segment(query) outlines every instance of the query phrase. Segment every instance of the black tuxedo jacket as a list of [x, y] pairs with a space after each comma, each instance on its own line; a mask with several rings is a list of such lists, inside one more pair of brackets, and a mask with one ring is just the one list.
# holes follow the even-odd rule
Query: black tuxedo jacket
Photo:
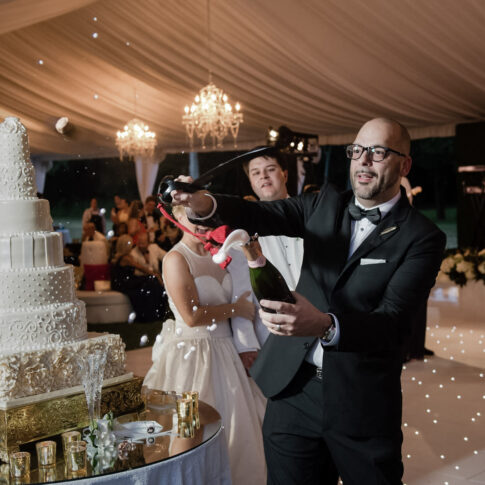
[[[261, 236], [281, 234], [304, 238], [304, 256], [300, 280], [296, 290], [321, 311], [335, 314], [340, 324], [340, 338], [337, 347], [325, 347], [323, 362], [322, 400], [326, 425], [355, 436], [386, 435], [400, 429], [402, 411], [400, 378], [402, 363], [402, 348], [410, 334], [413, 311], [425, 300], [434, 283], [440, 265], [445, 244], [445, 236], [435, 225], [410, 206], [404, 191], [396, 204], [349, 259], [348, 255], [352, 224], [346, 207], [353, 196], [352, 192], [339, 193], [331, 185], [324, 185], [320, 192], [272, 202], [250, 202], [227, 196], [216, 196], [219, 221]], [[267, 397], [273, 397], [283, 392], [296, 374], [315, 339], [311, 337], [282, 337], [271, 334], [251, 370], [251, 374]], [[361, 258], [385, 260], [382, 264], [361, 264]]]

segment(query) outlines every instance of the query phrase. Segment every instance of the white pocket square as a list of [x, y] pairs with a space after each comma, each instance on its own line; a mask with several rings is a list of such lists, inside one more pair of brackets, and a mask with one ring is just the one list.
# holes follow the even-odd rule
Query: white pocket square
[[388, 262], [384, 259], [379, 259], [365, 258], [361, 258], [360, 263], [362, 265], [381, 264]]

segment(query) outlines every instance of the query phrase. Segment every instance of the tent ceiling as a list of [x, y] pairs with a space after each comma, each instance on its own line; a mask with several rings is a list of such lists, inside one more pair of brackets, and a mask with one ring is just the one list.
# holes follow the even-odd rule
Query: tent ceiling
[[[310, 0], [302, 2], [297, 0], [211, 0], [212, 63], [208, 58], [206, 1], [195, 0], [0, 0], [0, 116], [17, 115], [28, 126], [33, 153], [66, 157], [115, 156], [114, 135], [134, 115], [146, 121], [157, 134], [161, 151], [179, 151], [189, 148], [181, 120], [184, 107], [208, 80], [208, 68], [211, 63], [214, 83], [228, 94], [232, 102], [241, 102], [245, 121], [240, 130], [240, 147], [250, 147], [263, 142], [268, 127], [286, 124], [294, 130], [320, 134], [322, 143], [348, 142], [364, 120], [381, 115], [393, 117], [410, 127], [415, 137], [450, 135], [456, 123], [485, 119], [485, 28], [485, 4], [480, 0]], [[67, 115], [76, 128], [71, 137], [62, 137], [53, 129], [56, 118]]]

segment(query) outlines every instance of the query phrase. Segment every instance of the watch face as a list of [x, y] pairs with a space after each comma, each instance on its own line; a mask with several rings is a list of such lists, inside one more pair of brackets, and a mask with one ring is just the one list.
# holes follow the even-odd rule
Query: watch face
[[332, 318], [332, 323], [327, 329], [324, 334], [323, 339], [327, 343], [331, 341], [335, 335], [336, 329], [335, 325]]

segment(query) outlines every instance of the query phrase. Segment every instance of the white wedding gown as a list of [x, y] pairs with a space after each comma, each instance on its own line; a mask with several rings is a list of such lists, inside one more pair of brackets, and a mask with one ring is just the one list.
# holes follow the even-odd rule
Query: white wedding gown
[[[234, 485], [258, 485], [266, 483], [266, 473], [260, 420], [258, 418], [257, 406], [245, 370], [233, 344], [231, 329], [228, 320], [220, 321], [207, 326], [190, 327], [183, 321], [168, 292], [168, 300], [175, 319], [164, 322], [161, 338], [154, 347], [153, 356], [153, 363], [144, 380], [144, 385], [152, 389], [181, 392], [191, 390], [200, 392], [199, 398], [217, 409], [222, 418], [229, 450], [232, 481]], [[185, 257], [197, 288], [200, 306], [230, 303], [232, 284], [230, 275], [213, 262], [210, 254], [202, 256], [195, 253], [180, 241], [171, 251], [177, 251]]]

